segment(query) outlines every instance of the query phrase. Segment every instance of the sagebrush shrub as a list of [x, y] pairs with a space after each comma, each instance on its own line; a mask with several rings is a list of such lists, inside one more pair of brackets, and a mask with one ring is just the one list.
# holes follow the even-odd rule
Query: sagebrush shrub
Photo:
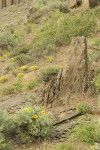
[[14, 49], [14, 45], [15, 47], [18, 43], [18, 39], [15, 38], [13, 34], [9, 31], [5, 31], [7, 30], [0, 32], [0, 47], [3, 49], [10, 50], [8, 51], [12, 50], [13, 47]]

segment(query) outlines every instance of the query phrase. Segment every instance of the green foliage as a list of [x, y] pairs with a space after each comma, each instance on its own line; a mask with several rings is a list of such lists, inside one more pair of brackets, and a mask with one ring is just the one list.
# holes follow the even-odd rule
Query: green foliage
[[[55, 11], [57, 12], [54, 12], [50, 18], [50, 19], [47, 20], [46, 23], [43, 24], [43, 28], [40, 33], [40, 34], [37, 35], [33, 41], [34, 53], [35, 56], [35, 52], [39, 57], [44, 55], [45, 54], [51, 55], [50, 52], [56, 52], [60, 46], [64, 45], [68, 45], [73, 37], [78, 36], [88, 36], [90, 32], [94, 30], [94, 28], [96, 25], [95, 15], [90, 15], [90, 13], [85, 12], [75, 16], [76, 15], [72, 13], [68, 14], [61, 13], [60, 11]], [[40, 55], [41, 54], [43, 55]]]
[[97, 75], [96, 73], [94, 80], [94, 84], [97, 90], [99, 91], [100, 89], [100, 73], [98, 73]]
[[0, 46], [2, 49], [11, 50], [12, 50], [13, 47], [16, 46], [17, 42], [18, 44], [18, 39], [16, 39], [10, 31], [3, 31], [1, 32], [0, 33]]
[[76, 106], [76, 110], [82, 114], [89, 113], [90, 111], [90, 109], [88, 105], [84, 103], [80, 102], [82, 103], [77, 104]]
[[26, 85], [26, 88], [29, 89], [33, 89], [38, 83], [38, 79], [34, 79], [30, 80]]
[[11, 140], [8, 138], [12, 135], [10, 134], [13, 133], [14, 125], [10, 117], [7, 116], [9, 115], [5, 112], [0, 112], [0, 150], [3, 150], [10, 149], [12, 144]]
[[26, 107], [21, 109], [18, 113], [12, 116], [10, 116], [6, 113], [2, 112], [0, 112], [0, 150], [6, 150], [6, 148], [9, 149], [9, 146], [8, 146], [10, 143], [10, 147], [12, 145], [14, 141], [18, 143], [29, 143], [34, 141], [32, 140], [34, 140], [39, 137], [39, 138], [43, 138], [45, 137], [51, 132], [52, 128], [52, 122], [51, 115], [50, 113], [46, 113], [46, 111], [41, 108], [37, 106], [32, 108], [33, 107], [26, 106]]
[[70, 147], [70, 144], [64, 143], [63, 144], [59, 144], [55, 149], [55, 150], [75, 150], [75, 148], [73, 149], [71, 145]]
[[17, 94], [21, 92], [22, 92], [23, 88], [23, 86], [21, 82], [19, 81], [21, 80], [14, 82], [13, 84], [3, 89], [2, 93], [5, 95], [13, 94]]
[[75, 127], [74, 131], [75, 129], [75, 133], [77, 137], [78, 137], [80, 141], [85, 142], [93, 143], [98, 140], [100, 140], [100, 128], [97, 123], [90, 123], [88, 124], [83, 124], [79, 125], [76, 127]]
[[58, 73], [59, 69], [59, 68], [60, 67], [56, 66], [50, 65], [52, 66], [48, 66], [40, 70], [40, 74], [43, 80], [47, 80], [51, 77], [49, 76], [56, 75]]
[[18, 45], [15, 49], [14, 48], [11, 54], [11, 56], [16, 56], [21, 54], [25, 54], [29, 52], [28, 51], [31, 49], [31, 45], [24, 44], [20, 44], [22, 45]]
[[30, 56], [26, 54], [23, 53], [21, 54], [17, 56], [16, 56], [14, 61], [17, 65], [22, 66], [20, 65], [25, 65], [30, 62]]

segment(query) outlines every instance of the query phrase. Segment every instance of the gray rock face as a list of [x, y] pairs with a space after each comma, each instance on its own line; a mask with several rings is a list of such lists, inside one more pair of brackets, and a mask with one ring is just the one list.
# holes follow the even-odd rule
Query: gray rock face
[[93, 92], [94, 90], [92, 85], [91, 84], [92, 79], [93, 75], [92, 71], [89, 70], [88, 63], [87, 49], [87, 45], [85, 37], [77, 37], [72, 40], [71, 45], [68, 51], [67, 50], [66, 63], [66, 67], [62, 68], [61, 69], [57, 75], [44, 84], [44, 90], [42, 94], [43, 101], [44, 103], [47, 107], [58, 106], [66, 104], [69, 100], [74, 98], [75, 95], [82, 95], [85, 93], [89, 93], [93, 94]]

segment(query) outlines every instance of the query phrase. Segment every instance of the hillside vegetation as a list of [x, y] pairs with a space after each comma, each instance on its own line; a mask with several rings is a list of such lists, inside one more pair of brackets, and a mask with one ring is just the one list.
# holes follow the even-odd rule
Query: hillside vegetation
[[[44, 81], [48, 81], [48, 78], [53, 76], [58, 73], [60, 68], [66, 65], [66, 49], [68, 49], [72, 39], [78, 36], [84, 36], [87, 38], [88, 46], [88, 61], [90, 66], [94, 69], [94, 73], [93, 84], [95, 88], [95, 99], [100, 100], [100, 19], [100, 8], [99, 6], [92, 9], [85, 10], [81, 8], [71, 9], [68, 6], [67, 2], [62, 0], [34, 0], [26, 1], [17, 6], [12, 6], [0, 12], [1, 23], [0, 28], [0, 101], [4, 100], [6, 96], [10, 96], [15, 95], [22, 93], [31, 93], [30, 99], [33, 99], [32, 94], [36, 91], [41, 90], [42, 85]], [[12, 145], [23, 144], [29, 144], [38, 139], [38, 140], [43, 139], [49, 135], [52, 130], [53, 123], [52, 120], [52, 114], [46, 113], [46, 109], [36, 106], [26, 106], [17, 113], [9, 116], [8, 113], [4, 112], [0, 113], [0, 150], [11, 149]], [[56, 150], [80, 150], [85, 142], [84, 150], [100, 150], [100, 123], [98, 123], [98, 116], [95, 117], [91, 115], [91, 109], [86, 105], [88, 104], [80, 103], [76, 107], [77, 112], [81, 113], [83, 118], [79, 117], [80, 119], [76, 121], [81, 123], [73, 129], [72, 133], [66, 143], [48, 146], [47, 149], [42, 147], [42, 150], [49, 150], [54, 148]], [[84, 116], [91, 120], [91, 123], [85, 122]], [[74, 148], [75, 141], [80, 145], [79, 149], [76, 145]], [[32, 146], [30, 150], [35, 150]]]

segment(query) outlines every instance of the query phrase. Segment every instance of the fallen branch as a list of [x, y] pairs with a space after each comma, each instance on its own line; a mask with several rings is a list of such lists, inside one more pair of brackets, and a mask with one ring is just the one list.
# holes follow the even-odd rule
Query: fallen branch
[[75, 118], [83, 114], [79, 113], [81, 112], [77, 113], [67, 118], [53, 124], [53, 126], [60, 125], [58, 124], [66, 123], [66, 122]]

